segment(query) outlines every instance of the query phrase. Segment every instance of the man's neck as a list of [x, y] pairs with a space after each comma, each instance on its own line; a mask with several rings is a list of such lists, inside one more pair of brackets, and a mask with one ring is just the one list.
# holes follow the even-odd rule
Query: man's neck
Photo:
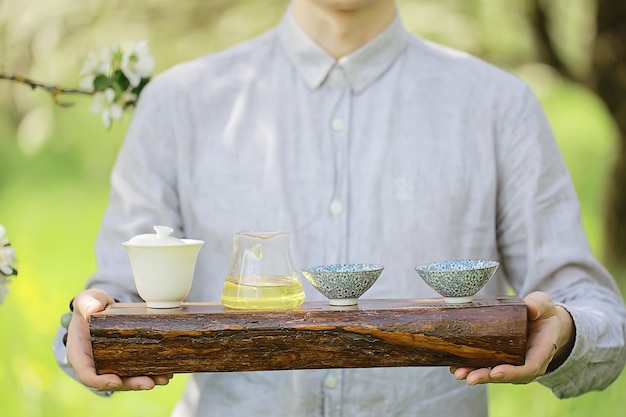
[[396, 13], [395, 0], [293, 0], [292, 7], [295, 19], [302, 28], [317, 44], [331, 55], [338, 59], [352, 52], [378, 35], [391, 23]]

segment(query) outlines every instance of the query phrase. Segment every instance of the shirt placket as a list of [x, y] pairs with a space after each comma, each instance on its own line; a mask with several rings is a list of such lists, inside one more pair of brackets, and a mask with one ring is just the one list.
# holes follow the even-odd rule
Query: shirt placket
[[324, 417], [340, 417], [342, 414], [342, 394], [343, 372], [339, 369], [330, 369], [326, 375], [323, 382], [324, 406], [323, 408], [324, 412]]
[[335, 101], [328, 122], [328, 126], [334, 150], [334, 184], [332, 196], [328, 204], [329, 220], [329, 236], [335, 236], [332, 240], [333, 246], [328, 248], [329, 262], [341, 263], [346, 261], [347, 251], [347, 244], [346, 240], [348, 224], [347, 220], [348, 208], [348, 150], [349, 122], [351, 99], [351, 93], [350, 86], [346, 79], [345, 72], [340, 66], [335, 66], [329, 74], [328, 83]]

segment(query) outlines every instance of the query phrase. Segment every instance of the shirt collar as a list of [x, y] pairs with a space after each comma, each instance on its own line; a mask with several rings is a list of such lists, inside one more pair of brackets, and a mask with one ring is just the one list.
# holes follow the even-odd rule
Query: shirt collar
[[354, 92], [360, 92], [377, 79], [388, 69], [403, 50], [407, 41], [407, 34], [398, 15], [386, 29], [369, 42], [348, 55], [336, 60], [313, 41], [308, 36], [300, 27], [296, 21], [290, 8], [285, 14], [278, 27], [279, 40], [289, 59], [310, 88], [316, 89], [323, 85], [331, 70], [336, 66], [340, 66], [345, 72], [347, 80]]

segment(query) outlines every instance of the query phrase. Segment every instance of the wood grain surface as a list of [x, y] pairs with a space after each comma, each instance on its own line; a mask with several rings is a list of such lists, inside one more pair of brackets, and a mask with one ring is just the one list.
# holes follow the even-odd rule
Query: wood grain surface
[[471, 304], [447, 305], [442, 299], [362, 300], [355, 307], [333, 307], [325, 302], [306, 302], [298, 309], [281, 311], [233, 310], [216, 303], [185, 303], [178, 309], [149, 309], [143, 304], [117, 303], [92, 316], [90, 326], [95, 364], [98, 373], [113, 373], [122, 376], [201, 372], [222, 372], [293, 369], [423, 366], [464, 366], [483, 367], [506, 363], [518, 365], [524, 362], [527, 333], [527, 307], [518, 297], [477, 297]]

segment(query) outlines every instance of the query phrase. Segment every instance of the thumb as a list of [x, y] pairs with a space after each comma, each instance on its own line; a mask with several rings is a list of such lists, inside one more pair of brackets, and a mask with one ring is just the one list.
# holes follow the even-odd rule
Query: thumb
[[552, 310], [554, 306], [553, 302], [549, 295], [543, 292], [536, 291], [529, 294], [524, 298], [524, 301], [527, 306], [527, 313], [529, 321], [533, 321], [551, 316], [554, 312]]
[[90, 316], [94, 313], [104, 310], [109, 305], [115, 302], [113, 298], [105, 291], [97, 289], [90, 289], [83, 291], [76, 296], [73, 303], [75, 313], [78, 313], [85, 321], [89, 321]]

